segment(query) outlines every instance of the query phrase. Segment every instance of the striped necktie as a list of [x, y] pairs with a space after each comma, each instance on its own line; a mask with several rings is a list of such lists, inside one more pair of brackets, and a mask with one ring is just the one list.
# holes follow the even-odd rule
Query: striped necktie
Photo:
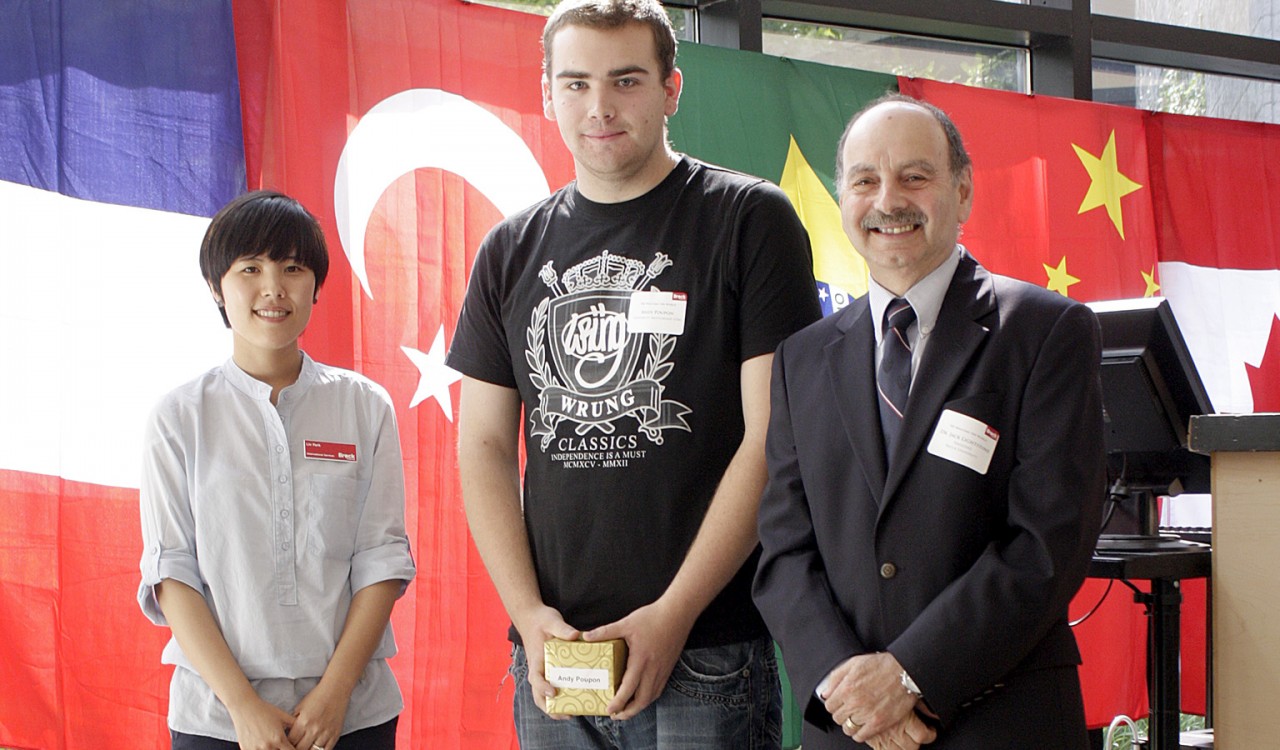
[[887, 459], [892, 456], [902, 424], [911, 382], [912, 351], [907, 335], [907, 329], [916, 319], [915, 311], [907, 300], [895, 297], [886, 308], [882, 328], [883, 352], [877, 375], [877, 384], [881, 425], [885, 441]]

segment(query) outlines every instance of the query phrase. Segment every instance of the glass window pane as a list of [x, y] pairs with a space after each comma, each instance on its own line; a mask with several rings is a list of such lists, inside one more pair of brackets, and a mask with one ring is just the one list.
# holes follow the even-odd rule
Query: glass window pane
[[475, 0], [479, 4], [547, 16], [553, 11], [559, 0]]
[[845, 27], [804, 23], [765, 18], [763, 22], [763, 52], [772, 55], [890, 74], [920, 77], [981, 87], [1023, 92], [1029, 92], [1028, 52], [1023, 49]]
[[[468, 0], [468, 1], [491, 6], [546, 16], [550, 15], [560, 0]], [[666, 4], [665, 9], [674, 29], [677, 39], [684, 41], [695, 41], [694, 36], [695, 25], [693, 21], [693, 9]]]
[[1207, 30], [1237, 34], [1275, 40], [1280, 40], [1280, 0], [1091, 0], [1091, 9], [1096, 14], [1113, 16]]
[[1280, 82], [1210, 74], [1182, 69], [1142, 65], [1099, 59], [1093, 62], [1092, 78], [1095, 101], [1131, 106], [1147, 110], [1280, 124]]

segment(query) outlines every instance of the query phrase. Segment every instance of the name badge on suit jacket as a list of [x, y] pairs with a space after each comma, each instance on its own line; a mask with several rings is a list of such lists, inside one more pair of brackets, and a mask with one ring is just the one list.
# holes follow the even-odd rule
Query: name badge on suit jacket
[[991, 426], [969, 416], [947, 408], [942, 413], [927, 448], [928, 453], [964, 466], [982, 475], [986, 474], [999, 439], [999, 432]]

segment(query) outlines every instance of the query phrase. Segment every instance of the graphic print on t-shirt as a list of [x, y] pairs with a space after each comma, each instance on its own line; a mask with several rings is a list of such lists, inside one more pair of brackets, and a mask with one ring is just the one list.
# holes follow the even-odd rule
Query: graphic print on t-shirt
[[627, 319], [632, 294], [648, 287], [673, 261], [660, 251], [646, 267], [643, 262], [606, 251], [574, 266], [558, 277], [550, 260], [540, 270], [539, 277], [552, 293], [534, 308], [526, 335], [530, 380], [540, 393], [539, 406], [530, 413], [532, 436], [540, 438], [539, 447], [566, 468], [601, 468], [626, 466], [630, 460], [643, 459], [648, 444], [662, 445], [664, 429], [691, 430], [685, 418], [692, 410], [680, 402], [663, 399], [664, 381], [675, 365], [670, 361], [678, 336], [667, 333], [634, 333], [628, 330]]

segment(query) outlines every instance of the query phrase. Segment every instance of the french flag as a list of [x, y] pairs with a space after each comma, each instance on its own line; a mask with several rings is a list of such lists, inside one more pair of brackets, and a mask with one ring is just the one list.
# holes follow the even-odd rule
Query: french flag
[[245, 187], [239, 92], [230, 0], [200, 0], [178, 3], [41, 0], [0, 5], [0, 359], [0, 694], [0, 745], [47, 748], [127, 746], [94, 740], [162, 737], [167, 676], [157, 660], [165, 632], [140, 626], [131, 593], [136, 589], [139, 547], [137, 496], [142, 424], [159, 395], [227, 357], [230, 343], [198, 270], [198, 248], [210, 215]]

